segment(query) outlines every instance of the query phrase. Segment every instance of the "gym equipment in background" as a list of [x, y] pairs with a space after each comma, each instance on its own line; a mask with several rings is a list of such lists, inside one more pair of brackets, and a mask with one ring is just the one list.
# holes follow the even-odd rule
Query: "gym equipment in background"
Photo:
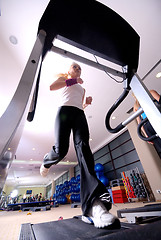
[[134, 201], [137, 199], [140, 200], [146, 201], [150, 201], [148, 194], [148, 193], [144, 184], [143, 180], [141, 176], [138, 168], [137, 167], [133, 169], [128, 171], [124, 172], [121, 173], [123, 182], [124, 182], [124, 185], [128, 199], [129, 202]]
[[[39, 23], [38, 32], [38, 37], [15, 94], [9, 106], [1, 118], [0, 123], [1, 140], [0, 145], [0, 172], [1, 178], [0, 187], [0, 191], [2, 190], [10, 164], [11, 164], [20, 139], [23, 127], [23, 122], [26, 118], [30, 103], [33, 98], [27, 120], [32, 121], [35, 113], [38, 92], [41, 67], [42, 62], [46, 54], [50, 50], [91, 66], [104, 70], [117, 76], [121, 76], [124, 80], [125, 84], [124, 90], [120, 98], [117, 100], [109, 111], [106, 118], [106, 127], [111, 132], [117, 132], [124, 128], [128, 123], [138, 116], [144, 111], [158, 135], [161, 137], [160, 112], [153, 102], [147, 90], [136, 73], [138, 65], [140, 37], [132, 27], [119, 15], [109, 8], [94, 0], [77, 0], [77, 2], [73, 0], [51, 0], [48, 5]], [[126, 230], [127, 225], [118, 230], [104, 229], [98, 229], [75, 218], [49, 223], [23, 225], [20, 235], [20, 239], [24, 239], [23, 229], [27, 226], [27, 231], [25, 228], [25, 236], [29, 228], [29, 233], [30, 239], [47, 240], [55, 238], [55, 240], [66, 238], [71, 240], [79, 237], [81, 239], [95, 239], [101, 236], [101, 240], [111, 238], [116, 239], [137, 239], [141, 236], [144, 240], [151, 236], [151, 239], [160, 239], [161, 230], [160, 226], [160, 222], [150, 224], [143, 227], [140, 226], [135, 228]], [[113, 130], [110, 126], [110, 117], [113, 112], [127, 96], [131, 88], [140, 103], [142, 109], [134, 114], [128, 119]], [[92, 61], [60, 49], [53, 46], [53, 42], [56, 38], [104, 59], [108, 60], [121, 66], [126, 69], [123, 73]], [[70, 13], [77, 12], [76, 18]], [[12, 125], [8, 124], [12, 117]], [[12, 150], [8, 152], [9, 145]], [[33, 80], [37, 77], [37, 83]], [[19, 112], [15, 111], [19, 108]], [[72, 25], [72, 28], [68, 27]]]
[[[53, 196], [53, 198], [58, 204], [62, 204], [73, 203], [72, 207], [74, 206], [80, 205], [77, 203], [80, 203], [80, 175], [77, 175], [76, 179], [75, 177], [73, 177], [69, 180], [71, 181], [66, 181], [62, 184], [58, 185], [56, 185], [56, 190]], [[76, 205], [75, 204], [76, 202]]]
[[47, 201], [43, 201], [31, 202], [22, 203], [8, 204], [7, 207], [8, 210], [15, 210], [30, 211], [28, 210], [34, 211], [38, 211], [42, 210], [46, 211], [51, 209], [51, 203], [54, 203], [54, 201], [48, 200]]
[[98, 179], [107, 187], [109, 186], [109, 180], [104, 174], [104, 167], [101, 163], [97, 163], [95, 166], [95, 171]]
[[[123, 209], [117, 211], [117, 214], [119, 218], [126, 218], [129, 223], [134, 223], [132, 224], [138, 223], [136, 224], [142, 223], [146, 223], [161, 220], [161, 204], [148, 204], [144, 206], [143, 207]], [[154, 230], [155, 232], [155, 229]]]

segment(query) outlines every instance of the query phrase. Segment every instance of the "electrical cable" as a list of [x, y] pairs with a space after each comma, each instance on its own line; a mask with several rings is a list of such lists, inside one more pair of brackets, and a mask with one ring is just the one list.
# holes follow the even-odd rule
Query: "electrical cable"
[[[122, 81], [119, 81], [113, 77], [103, 68], [103, 71], [112, 79], [116, 82], [119, 83], [123, 83], [124, 82], [124, 78]], [[97, 59], [95, 55], [93, 55], [96, 61], [96, 63], [100, 65], [100, 64]], [[122, 69], [123, 71], [123, 68]]]

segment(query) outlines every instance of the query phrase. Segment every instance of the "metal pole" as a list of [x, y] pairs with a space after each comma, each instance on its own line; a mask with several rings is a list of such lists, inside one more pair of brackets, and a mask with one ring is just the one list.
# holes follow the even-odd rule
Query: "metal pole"
[[122, 123], [123, 126], [125, 126], [135, 119], [137, 117], [143, 113], [143, 109], [141, 108], [139, 109], [128, 118], [123, 122]]
[[67, 57], [77, 61], [81, 62], [97, 69], [105, 71], [115, 76], [116, 76], [120, 77], [124, 79], [126, 78], [126, 74], [116, 70], [108, 67], [104, 65], [97, 63], [91, 60], [85, 58], [76, 54], [72, 53], [62, 49], [55, 46], [52, 46], [51, 51], [52, 51], [65, 57]]
[[153, 101], [153, 99], [148, 90], [142, 81], [137, 74], [135, 74], [132, 79], [130, 85], [131, 88], [134, 93], [134, 94], [139, 102], [139, 103], [146, 115], [149, 121], [160, 138], [161, 136], [161, 114], [159, 110]]

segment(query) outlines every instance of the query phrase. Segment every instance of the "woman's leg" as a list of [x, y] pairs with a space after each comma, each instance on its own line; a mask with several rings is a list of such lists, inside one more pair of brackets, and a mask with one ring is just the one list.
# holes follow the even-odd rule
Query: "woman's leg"
[[73, 129], [73, 133], [75, 148], [77, 155], [79, 163], [80, 168], [81, 184], [81, 198], [82, 208], [83, 214], [88, 216], [91, 209], [93, 203], [96, 198], [101, 200], [104, 204], [107, 210], [111, 209], [111, 200], [110, 195], [106, 189], [106, 188], [103, 183], [99, 181], [94, 170], [94, 161], [92, 153], [90, 149], [89, 142], [89, 132], [87, 123], [84, 112], [78, 109], [79, 110], [76, 109], [74, 117]]
[[71, 124], [69, 108], [65, 106], [60, 108], [57, 114], [55, 122], [55, 135], [54, 133], [55, 140], [55, 144], [52, 149], [49, 153], [45, 155], [43, 163], [43, 165], [45, 168], [49, 168], [54, 164], [56, 164], [63, 159], [66, 155], [68, 151], [69, 145], [69, 141], [71, 130]]

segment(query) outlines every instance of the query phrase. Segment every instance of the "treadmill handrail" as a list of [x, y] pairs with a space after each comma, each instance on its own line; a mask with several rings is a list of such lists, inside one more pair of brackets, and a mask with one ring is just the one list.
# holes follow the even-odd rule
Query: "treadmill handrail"
[[115, 128], [111, 128], [110, 123], [110, 118], [112, 114], [115, 110], [127, 96], [129, 92], [129, 89], [127, 88], [125, 88], [123, 92], [120, 96], [112, 106], [109, 110], [106, 116], [105, 122], [107, 130], [111, 133], [116, 133], [123, 129], [125, 126], [121, 123]]
[[146, 124], [148, 122], [148, 118], [143, 119], [138, 125], [137, 130], [138, 135], [142, 140], [147, 141], [152, 141], [158, 137], [158, 136], [159, 135], [155, 134], [149, 137], [144, 136], [142, 133], [141, 129], [145, 123]]

